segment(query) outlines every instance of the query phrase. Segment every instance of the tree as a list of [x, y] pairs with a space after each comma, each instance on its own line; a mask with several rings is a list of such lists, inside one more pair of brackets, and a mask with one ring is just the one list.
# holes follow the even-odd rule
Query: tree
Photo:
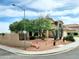
[[63, 35], [63, 24], [57, 21], [55, 23], [55, 27], [53, 33], [54, 38], [54, 42], [53, 44], [54, 46], [57, 39], [61, 39]]
[[28, 32], [34, 32], [35, 34], [36, 30], [41, 37], [42, 34], [45, 38], [45, 35], [43, 33], [45, 32], [43, 31], [50, 30], [52, 26], [52, 25], [51, 21], [49, 19], [45, 18], [39, 18], [32, 20], [27, 20], [29, 19], [22, 20], [18, 22], [13, 22], [15, 23], [10, 24], [9, 29], [13, 32], [23, 32], [24, 30]]
[[27, 19], [23, 20], [22, 20], [18, 22], [15, 22], [9, 25], [9, 30], [10, 28], [11, 32], [21, 32], [19, 31], [23, 32], [25, 29], [25, 31], [29, 31], [29, 26], [30, 22], [29, 24], [30, 21]]
[[20, 22], [15, 22], [12, 24], [10, 24], [9, 28], [12, 32], [16, 32], [17, 34], [18, 30], [18, 23]]
[[38, 20], [36, 22], [37, 26], [36, 24], [36, 28], [38, 29], [40, 36], [42, 35], [42, 38], [45, 38], [46, 36], [45, 31], [50, 30], [52, 28], [52, 24], [50, 20], [46, 18], [38, 18]]
[[59, 39], [62, 39], [63, 35], [63, 25], [61, 24], [59, 24]]
[[18, 25], [19, 25], [20, 29], [20, 31], [25, 31], [23, 30], [28, 31], [30, 30], [29, 25], [30, 27], [30, 21], [27, 19], [23, 20], [21, 20]]
[[45, 30], [50, 30], [52, 25], [50, 20], [45, 18], [39, 18], [37, 22], [37, 25], [40, 27], [38, 27], [41, 31], [42, 29]]

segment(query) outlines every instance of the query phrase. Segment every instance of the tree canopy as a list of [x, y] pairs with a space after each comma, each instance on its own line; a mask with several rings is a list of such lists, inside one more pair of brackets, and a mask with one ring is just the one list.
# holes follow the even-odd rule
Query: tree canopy
[[26, 31], [32, 31], [45, 30], [50, 30], [52, 26], [51, 20], [50, 20], [46, 18], [38, 18], [33, 20], [25, 19], [21, 19], [23, 20], [16, 22], [18, 21], [11, 23], [13, 24], [10, 24], [9, 28], [11, 32], [20, 32], [21, 30], [21, 32], [25, 30]]

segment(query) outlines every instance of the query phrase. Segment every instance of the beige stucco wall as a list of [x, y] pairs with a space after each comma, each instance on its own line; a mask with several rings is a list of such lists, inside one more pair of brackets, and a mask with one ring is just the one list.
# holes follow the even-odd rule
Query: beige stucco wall
[[[78, 33], [77, 37], [78, 35], [79, 37], [79, 31], [70, 31], [64, 30], [64, 36], [67, 36], [67, 33], [75, 33], [74, 32]], [[75, 34], [73, 34], [73, 35], [74, 35]]]
[[63, 37], [67, 36], [67, 31], [63, 31]]
[[19, 40], [19, 35], [15, 33], [10, 33], [12, 34], [5, 34], [4, 36], [0, 35], [0, 44], [3, 44], [11, 46], [14, 46], [23, 47], [25, 46], [28, 47], [32, 45], [27, 41], [23, 41]]

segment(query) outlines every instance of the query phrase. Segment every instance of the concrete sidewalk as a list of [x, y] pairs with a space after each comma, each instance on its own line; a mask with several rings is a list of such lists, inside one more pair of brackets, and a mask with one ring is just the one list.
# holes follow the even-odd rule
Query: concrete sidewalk
[[54, 54], [58, 53], [62, 53], [66, 51], [69, 51], [79, 46], [79, 38], [75, 37], [76, 41], [72, 43], [65, 45], [57, 46], [58, 48], [48, 50], [42, 51], [27, 51], [23, 50], [10, 47], [4, 46], [5, 45], [0, 45], [0, 48], [4, 50], [6, 50], [13, 53], [18, 54], [19, 54], [32, 55], [30, 54], [34, 55], [41, 54], [50, 54], [50, 53]]

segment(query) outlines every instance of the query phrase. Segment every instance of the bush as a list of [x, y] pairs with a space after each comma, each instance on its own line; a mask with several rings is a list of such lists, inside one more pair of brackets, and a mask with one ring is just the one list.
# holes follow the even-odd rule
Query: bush
[[71, 33], [67, 33], [67, 35], [71, 35]]
[[75, 41], [74, 37], [71, 35], [68, 35], [62, 39], [65, 40], [73, 42]]
[[77, 34], [79, 33], [74, 33], [75, 36], [79, 35]]
[[4, 36], [6, 34], [4, 33], [0, 33], [0, 35]]
[[35, 38], [35, 36], [30, 36], [30, 40], [34, 40]]

